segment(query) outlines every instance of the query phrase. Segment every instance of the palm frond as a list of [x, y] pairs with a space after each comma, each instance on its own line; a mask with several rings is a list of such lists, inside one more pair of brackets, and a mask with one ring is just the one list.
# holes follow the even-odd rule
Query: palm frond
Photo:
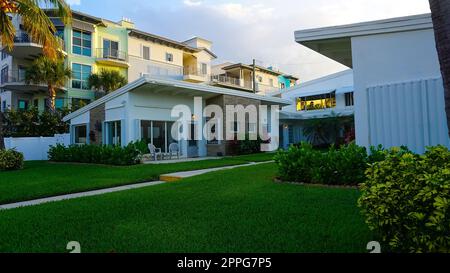
[[10, 9], [6, 6], [6, 2], [4, 5], [4, 1], [1, 2], [0, 11], [0, 41], [2, 45], [6, 46], [8, 50], [11, 50], [14, 44], [15, 30], [14, 26], [9, 16], [8, 17], [8, 13], [10, 13]]

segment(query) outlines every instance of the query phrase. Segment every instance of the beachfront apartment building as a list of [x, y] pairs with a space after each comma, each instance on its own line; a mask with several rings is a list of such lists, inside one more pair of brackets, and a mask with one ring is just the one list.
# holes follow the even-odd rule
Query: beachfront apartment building
[[[211, 63], [217, 57], [211, 50], [213, 43], [203, 38], [195, 37], [183, 42], [176, 41], [136, 29], [130, 18], [115, 22], [76, 11], [72, 11], [73, 20], [71, 25], [65, 26], [61, 20], [50, 11], [47, 11], [57, 30], [55, 35], [60, 36], [66, 65], [72, 70], [72, 77], [61, 90], [57, 91], [56, 108], [66, 107], [76, 109], [89, 103], [103, 95], [89, 88], [88, 79], [92, 73], [99, 73], [103, 70], [115, 70], [121, 73], [130, 82], [144, 76], [160, 77], [197, 83], [210, 83]], [[25, 84], [25, 70], [36, 58], [42, 54], [42, 46], [34, 43], [27, 33], [21, 30], [20, 17], [13, 17], [13, 21], [18, 30], [15, 44], [11, 52], [3, 47], [0, 61], [1, 75], [0, 83], [1, 93], [1, 110], [12, 109], [22, 110], [36, 107], [41, 111], [46, 109], [47, 87], [43, 85]]]
[[135, 29], [129, 29], [128, 34], [128, 51], [130, 66], [128, 73], [128, 78], [130, 82], [138, 79], [144, 76], [148, 76], [175, 80], [186, 81], [194, 83], [208, 83], [211, 72], [211, 61], [218, 57], [211, 51], [212, 42], [199, 37], [195, 37], [184, 42], [180, 42], [156, 35]]
[[[58, 90], [55, 104], [57, 108], [70, 107], [80, 107], [95, 99], [95, 92], [88, 87], [88, 79], [91, 74], [100, 72], [102, 69], [117, 70], [126, 77], [128, 76], [128, 29], [135, 26], [128, 20], [123, 20], [117, 23], [75, 11], [73, 11], [73, 20], [71, 25], [66, 25], [50, 11], [46, 11], [57, 29], [56, 35], [60, 37], [65, 58], [65, 63], [72, 71], [72, 76], [64, 88]], [[47, 87], [43, 85], [31, 85], [25, 83], [25, 70], [42, 52], [42, 46], [34, 43], [27, 33], [22, 30], [20, 17], [12, 17], [12, 19], [17, 30], [14, 48], [10, 51], [2, 47], [2, 56], [0, 64], [1, 70], [1, 100], [2, 110], [9, 109], [27, 109], [31, 107], [36, 107], [40, 110], [46, 109]]]
[[[214, 65], [212, 69], [211, 84], [216, 86], [236, 89], [248, 92], [254, 92], [261, 95], [266, 95], [297, 84], [297, 78], [274, 69], [270, 67], [268, 68], [262, 66], [256, 65], [253, 68], [253, 64], [248, 65], [241, 63], [233, 63], [228, 62], [220, 64]], [[255, 73], [255, 77], [253, 77], [253, 73]]]

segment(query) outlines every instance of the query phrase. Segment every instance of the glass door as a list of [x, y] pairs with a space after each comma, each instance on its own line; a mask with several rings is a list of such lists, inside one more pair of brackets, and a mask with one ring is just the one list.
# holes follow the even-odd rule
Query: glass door
[[112, 145], [118, 146], [121, 145], [121, 122], [119, 121], [114, 121], [112, 122], [108, 122], [106, 123], [107, 135], [107, 140], [106, 138], [107, 144]]
[[118, 59], [119, 55], [119, 43], [115, 41], [107, 40], [109, 39], [104, 39], [103, 42], [103, 57], [105, 58], [109, 58]]
[[162, 152], [166, 152], [166, 137], [165, 122], [161, 121], [153, 121], [152, 124], [152, 143], [156, 148], [160, 148]]

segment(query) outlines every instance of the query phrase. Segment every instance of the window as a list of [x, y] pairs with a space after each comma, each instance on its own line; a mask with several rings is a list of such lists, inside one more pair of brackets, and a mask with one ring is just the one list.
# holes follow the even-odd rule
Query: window
[[248, 123], [248, 133], [251, 134], [256, 134], [257, 132], [257, 124], [255, 123]]
[[78, 30], [73, 30], [72, 45], [72, 50], [73, 54], [76, 54], [90, 57], [92, 54], [92, 36], [90, 32]]
[[58, 37], [62, 40], [64, 40], [64, 27], [62, 26], [58, 26], [60, 27], [56, 27], [56, 31], [54, 35], [57, 37]]
[[91, 66], [87, 65], [77, 64], [73, 63], [75, 64], [72, 64], [72, 88], [80, 89], [89, 90], [88, 81], [88, 79], [91, 74]]
[[2, 68], [1, 73], [1, 83], [4, 84], [2, 83], [7, 83], [8, 81], [8, 66], [6, 66]]
[[273, 79], [269, 79], [269, 82], [270, 86], [274, 86], [274, 83]]
[[141, 140], [143, 140], [147, 143], [153, 144], [156, 148], [160, 148], [162, 152], [168, 152], [169, 145], [173, 143], [177, 143], [177, 140], [172, 137], [172, 127], [174, 124], [174, 122], [168, 121], [155, 121], [141, 120]]
[[259, 83], [262, 83], [263, 80], [261, 76], [258, 76], [257, 79]]
[[33, 103], [33, 107], [38, 108], [39, 104], [39, 100], [38, 99], [34, 99]]
[[[211, 134], [210, 138], [211, 137], [216, 134], [217, 130], [216, 129], [216, 125], [219, 125], [218, 120], [216, 120], [216, 123], [207, 124], [212, 127], [208, 127], [208, 133], [210, 132]], [[212, 139], [207, 141], [207, 144], [219, 144], [217, 137], [217, 135], [212, 138]], [[212, 118], [208, 118], [210, 117], [206, 118], [206, 122], [208, 122], [213, 119]]]
[[86, 125], [76, 125], [78, 126], [74, 126], [74, 143], [77, 144], [86, 144], [87, 142], [87, 129]]
[[21, 110], [26, 110], [28, 109], [28, 105], [29, 105], [28, 101], [26, 100], [19, 99], [18, 102], [18, 109]]
[[64, 99], [62, 98], [56, 98], [55, 101], [55, 107], [56, 109], [60, 109], [64, 108]]
[[143, 46], [143, 59], [148, 60], [150, 60], [150, 48], [146, 46]]
[[348, 92], [350, 93], [345, 93], [345, 105], [348, 106], [353, 106], [354, 104], [354, 93], [352, 92]]
[[7, 58], [8, 56], [8, 54], [7, 54], [5, 49], [4, 48], [1, 52], [1, 60], [3, 60]]
[[233, 131], [234, 133], [238, 133], [239, 131], [239, 122], [235, 121], [230, 125], [232, 125]]
[[293, 144], [294, 142], [294, 127], [291, 125], [289, 125], [288, 128], [288, 140], [290, 144]]
[[207, 75], [208, 73], [207, 69], [207, 65], [206, 63], [202, 63], [201, 66], [201, 71], [202, 75]]
[[166, 53], [166, 61], [169, 62], [173, 62], [173, 54], [171, 53]]
[[285, 83], [281, 83], [281, 89], [284, 89], [285, 87]]
[[115, 41], [107, 40], [109, 39], [104, 39], [103, 42], [103, 58], [107, 58], [118, 59], [119, 57], [119, 43]]
[[121, 121], [111, 121], [113, 122], [108, 122], [106, 123], [107, 135], [107, 140], [106, 138], [107, 144], [112, 145], [120, 146], [121, 144]]
[[6, 111], [6, 100], [4, 100], [3, 102], [2, 100], [2, 104], [1, 108], [2, 112]]
[[302, 111], [319, 110], [323, 109], [334, 108], [336, 105], [335, 91], [331, 93], [323, 94], [298, 98], [297, 101], [297, 106], [296, 104], [297, 111]]

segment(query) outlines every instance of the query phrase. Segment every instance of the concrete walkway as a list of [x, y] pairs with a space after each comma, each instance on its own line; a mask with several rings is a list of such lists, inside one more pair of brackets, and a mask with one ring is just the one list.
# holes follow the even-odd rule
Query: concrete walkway
[[223, 170], [232, 169], [240, 167], [250, 166], [268, 163], [272, 162], [274, 161], [269, 161], [265, 162], [261, 162], [255, 163], [256, 162], [251, 162], [247, 164], [236, 165], [230, 166], [213, 168], [189, 171], [166, 174], [160, 176], [160, 180], [166, 182], [172, 182], [177, 181], [181, 179], [199, 175], [215, 171]]
[[59, 201], [91, 196], [100, 195], [108, 193], [123, 191], [133, 189], [141, 188], [161, 184], [167, 182], [171, 182], [179, 180], [185, 178], [199, 175], [215, 171], [231, 169], [248, 166], [256, 165], [273, 162], [274, 161], [266, 161], [268, 162], [263, 162], [255, 163], [253, 162], [246, 164], [214, 168], [181, 172], [174, 173], [161, 175], [159, 179], [163, 181], [156, 181], [132, 184], [128, 185], [83, 192], [50, 197], [8, 204], [0, 205], [0, 211], [5, 210], [28, 206], [32, 206], [41, 204], [46, 203]]

